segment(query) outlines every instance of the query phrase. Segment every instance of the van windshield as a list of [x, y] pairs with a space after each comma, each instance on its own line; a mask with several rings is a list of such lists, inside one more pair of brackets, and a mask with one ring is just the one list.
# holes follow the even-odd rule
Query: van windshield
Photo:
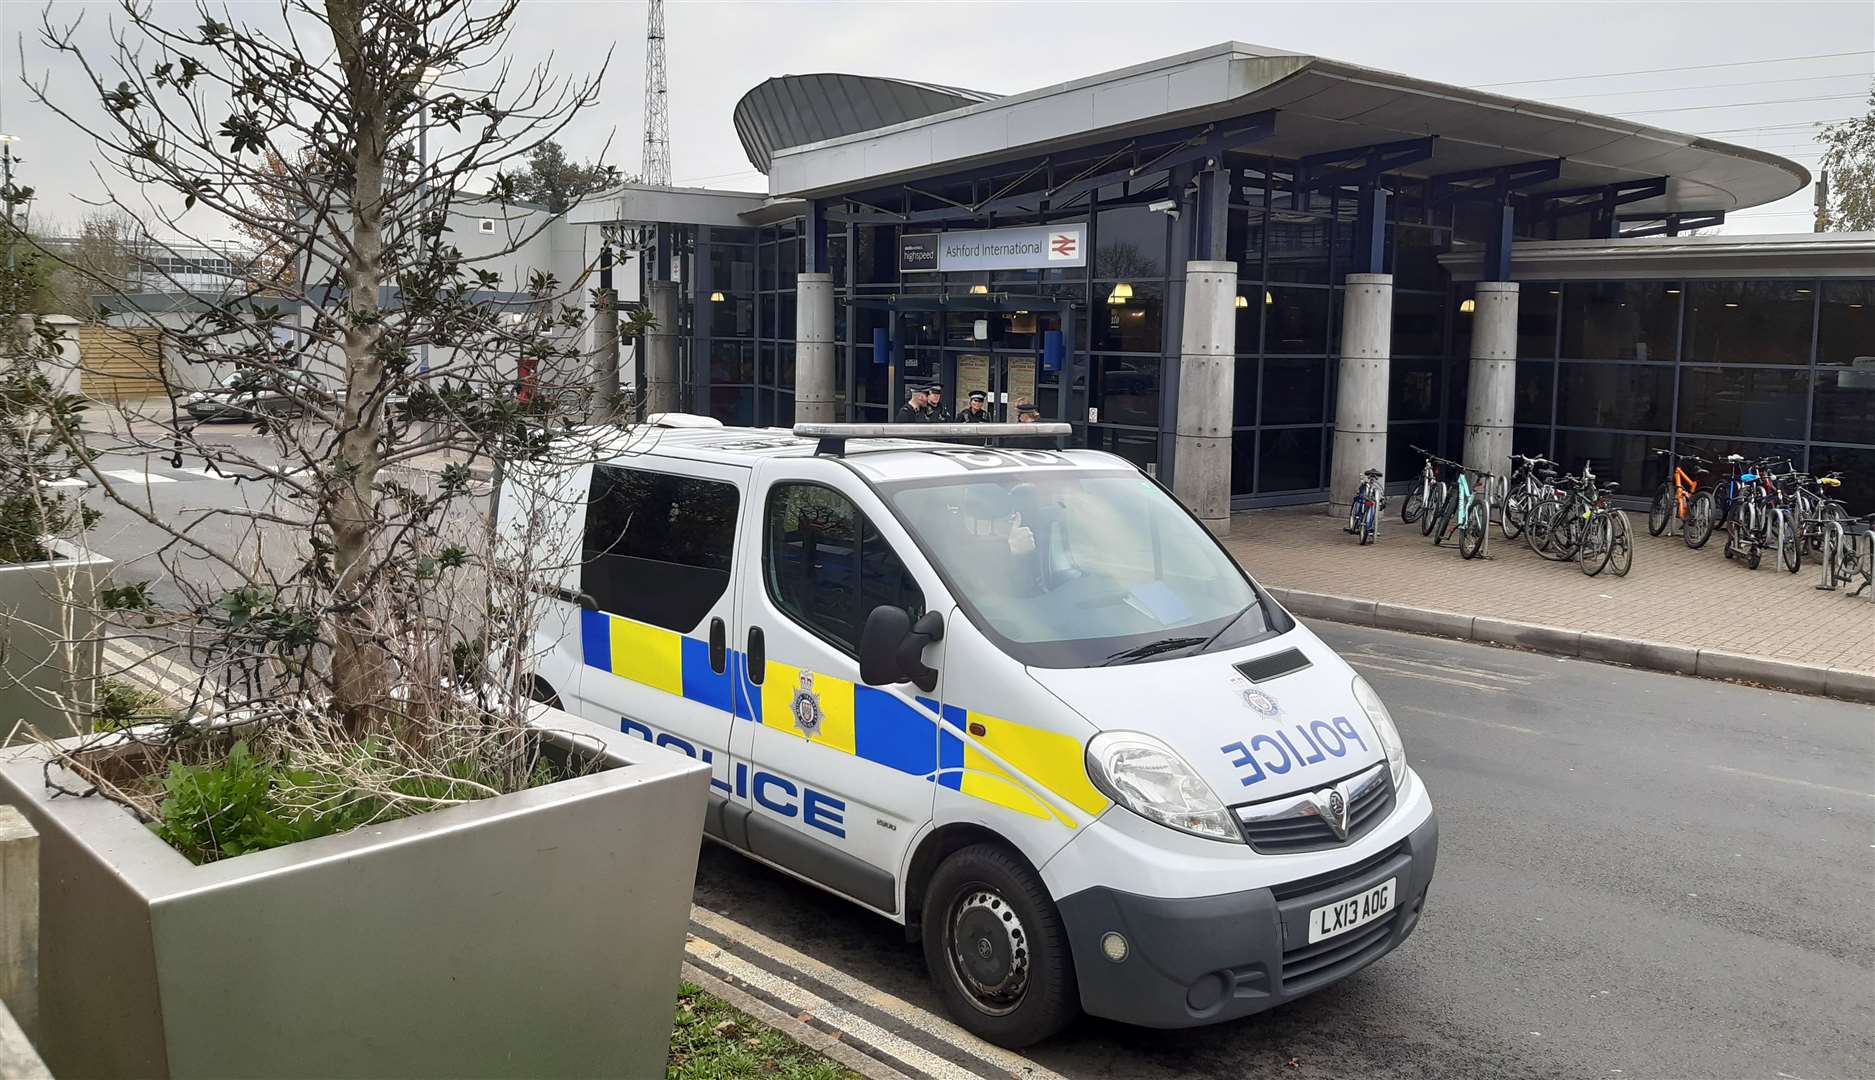
[[1204, 529], [1156, 485], [1136, 472], [1038, 469], [883, 486], [882, 493], [975, 622], [1018, 660], [1040, 667], [1066, 667], [1139, 662], [1236, 644], [1271, 632], [1271, 617], [1247, 577]]

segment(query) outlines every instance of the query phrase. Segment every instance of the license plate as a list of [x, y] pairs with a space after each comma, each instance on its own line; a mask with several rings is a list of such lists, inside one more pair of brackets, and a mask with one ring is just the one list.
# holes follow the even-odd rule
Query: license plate
[[1310, 913], [1308, 942], [1312, 944], [1354, 930], [1379, 918], [1393, 909], [1397, 879], [1390, 879], [1362, 893], [1338, 902], [1313, 909]]

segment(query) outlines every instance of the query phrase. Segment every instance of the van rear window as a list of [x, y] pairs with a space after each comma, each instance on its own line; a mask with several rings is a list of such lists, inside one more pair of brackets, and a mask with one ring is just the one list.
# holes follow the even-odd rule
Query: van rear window
[[592, 597], [601, 610], [678, 632], [692, 632], [723, 596], [729, 584], [739, 492], [729, 483], [600, 464], [595, 467], [591, 483], [582, 552], [581, 589]]

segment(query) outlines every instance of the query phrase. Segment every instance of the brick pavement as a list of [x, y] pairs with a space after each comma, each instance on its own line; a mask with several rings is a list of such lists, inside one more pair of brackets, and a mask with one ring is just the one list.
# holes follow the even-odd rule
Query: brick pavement
[[1822, 666], [1875, 672], [1875, 605], [1866, 592], [1856, 598], [1815, 589], [1819, 567], [1809, 559], [1795, 576], [1776, 568], [1771, 554], [1755, 572], [1723, 557], [1721, 532], [1699, 551], [1688, 550], [1677, 536], [1648, 537], [1644, 512], [1628, 512], [1637, 539], [1632, 571], [1625, 578], [1583, 575], [1575, 565], [1546, 561], [1493, 527], [1489, 560], [1463, 561], [1453, 544], [1437, 548], [1399, 518], [1395, 496], [1376, 545], [1364, 548], [1319, 506], [1265, 510], [1235, 514], [1226, 546], [1251, 573], [1267, 585], [1734, 652]]

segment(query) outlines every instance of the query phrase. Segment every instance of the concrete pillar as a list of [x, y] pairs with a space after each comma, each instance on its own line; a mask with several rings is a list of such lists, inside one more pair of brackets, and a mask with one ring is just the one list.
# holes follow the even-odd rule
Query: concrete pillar
[[1237, 288], [1237, 265], [1231, 261], [1192, 261], [1186, 262], [1173, 479], [1173, 492], [1217, 535], [1229, 534], [1231, 455], [1235, 364], [1235, 299]]
[[1467, 467], [1503, 473], [1508, 466], [1515, 401], [1515, 380], [1519, 286], [1516, 282], [1479, 282], [1475, 289], [1465, 433], [1462, 460]]
[[838, 422], [836, 394], [836, 355], [834, 337], [834, 302], [833, 281], [831, 273], [804, 272], [797, 275], [797, 300], [795, 374], [795, 420], [804, 423]]
[[649, 308], [656, 325], [646, 333], [646, 392], [645, 415], [679, 411], [679, 387], [677, 354], [678, 316], [678, 285], [669, 281], [651, 281], [647, 288]]
[[620, 356], [618, 333], [618, 316], [616, 291], [605, 286], [596, 291], [589, 357], [590, 376], [593, 393], [588, 414], [591, 423], [604, 423], [619, 414], [621, 401]]
[[1386, 469], [1393, 279], [1391, 274], [1348, 274], [1344, 296], [1341, 355], [1338, 371], [1334, 438], [1331, 462], [1329, 515], [1345, 517], [1366, 469]]

